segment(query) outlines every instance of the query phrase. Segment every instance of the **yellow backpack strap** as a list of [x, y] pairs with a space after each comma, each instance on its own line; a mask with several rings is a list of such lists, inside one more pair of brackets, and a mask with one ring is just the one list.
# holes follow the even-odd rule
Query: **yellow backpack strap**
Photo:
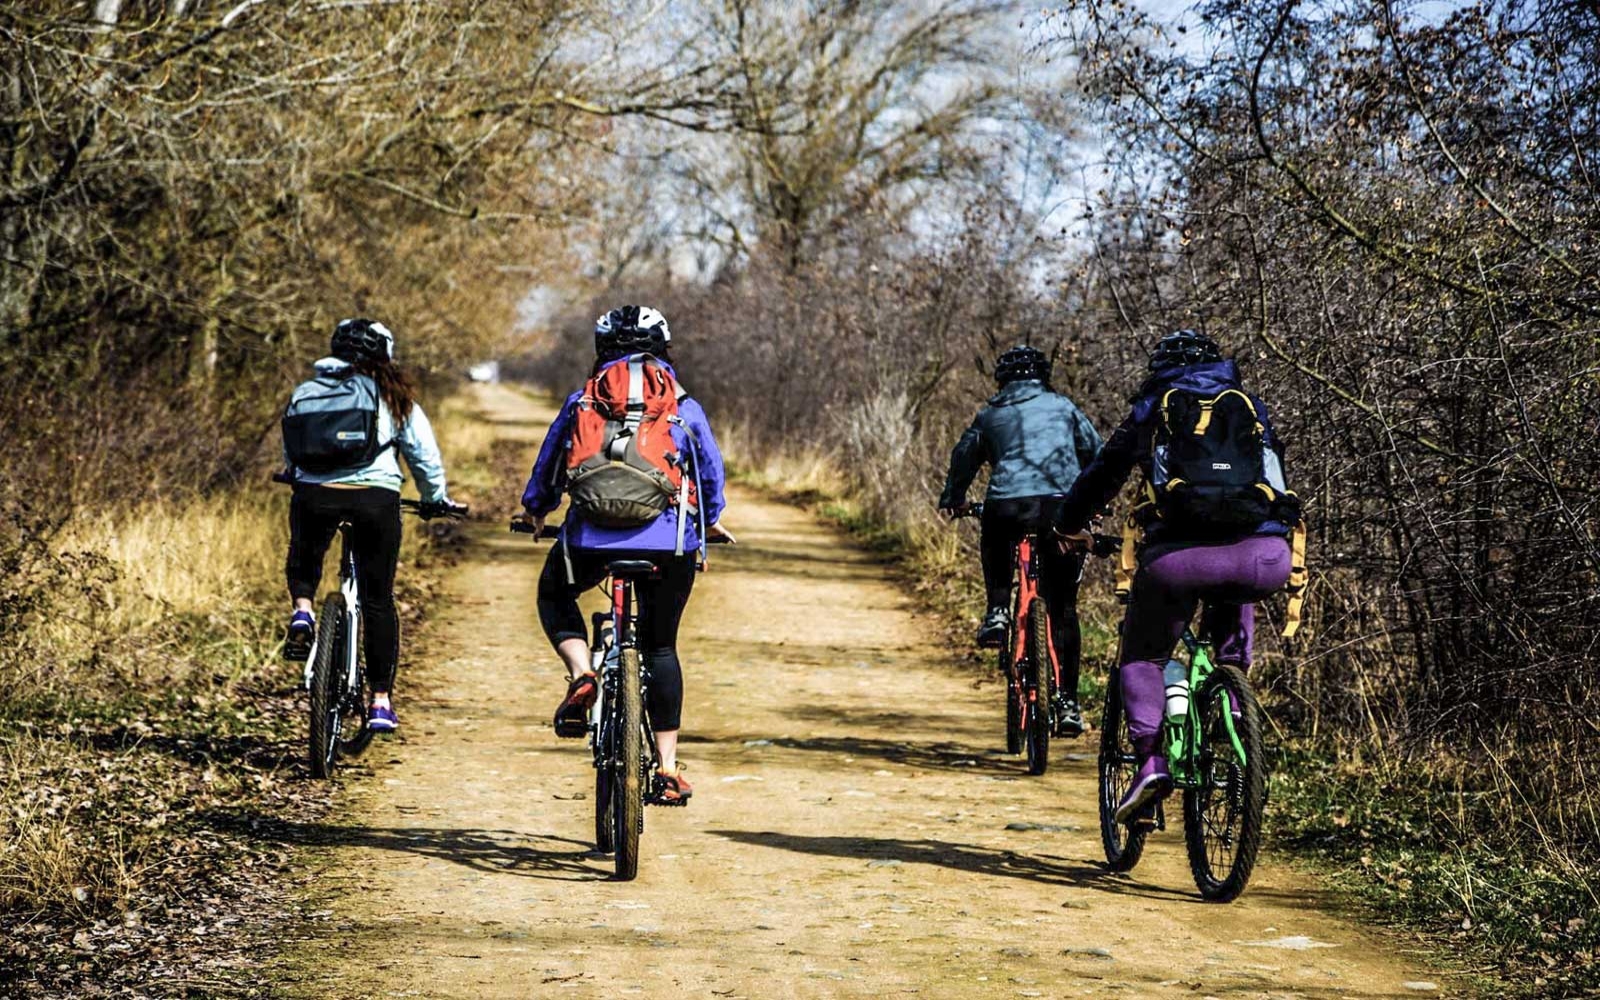
[[1127, 599], [1131, 593], [1132, 581], [1137, 568], [1136, 548], [1141, 531], [1134, 517], [1130, 515], [1125, 521], [1122, 539], [1122, 544], [1116, 573], [1115, 592], [1119, 599]]
[[1286, 638], [1293, 637], [1298, 631], [1301, 624], [1305, 592], [1309, 578], [1306, 555], [1307, 543], [1307, 529], [1303, 520], [1295, 527], [1291, 541], [1291, 572], [1286, 590], [1290, 597], [1288, 605], [1285, 625], [1282, 635]]

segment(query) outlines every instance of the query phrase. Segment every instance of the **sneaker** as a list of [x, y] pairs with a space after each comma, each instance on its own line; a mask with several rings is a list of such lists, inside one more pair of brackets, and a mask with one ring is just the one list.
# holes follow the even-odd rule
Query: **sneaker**
[[283, 658], [290, 661], [303, 662], [308, 658], [313, 643], [315, 628], [315, 619], [310, 611], [295, 610], [286, 629], [283, 651]]
[[1116, 810], [1115, 819], [1118, 823], [1130, 823], [1143, 818], [1147, 808], [1153, 810], [1153, 806], [1169, 794], [1172, 788], [1172, 779], [1164, 757], [1152, 755], [1146, 759], [1136, 775], [1131, 788]]
[[648, 804], [667, 806], [684, 806], [693, 794], [692, 786], [684, 776], [681, 766], [675, 772], [658, 771], [654, 776], [651, 793], [647, 798]]
[[1003, 607], [994, 607], [989, 609], [981, 624], [976, 637], [977, 644], [983, 648], [999, 648], [1004, 644], [1010, 620], [1009, 611]]
[[556, 711], [553, 723], [556, 735], [563, 738], [576, 738], [584, 736], [588, 729], [588, 715], [598, 693], [596, 674], [587, 672], [570, 682], [566, 696]]
[[368, 720], [368, 729], [378, 733], [394, 733], [398, 728], [398, 718], [392, 706], [374, 706], [369, 707]]
[[1067, 738], [1078, 738], [1084, 733], [1085, 727], [1079, 704], [1075, 700], [1057, 699], [1054, 705], [1053, 719], [1055, 736]]

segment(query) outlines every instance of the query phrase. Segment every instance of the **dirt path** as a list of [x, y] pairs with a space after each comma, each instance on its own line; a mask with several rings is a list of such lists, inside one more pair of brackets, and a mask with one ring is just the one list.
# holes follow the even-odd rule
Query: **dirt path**
[[[700, 578], [686, 621], [687, 733], [683, 753], [698, 792], [690, 808], [649, 812], [639, 880], [608, 882], [606, 860], [589, 855], [592, 773], [581, 742], [555, 740], [547, 718], [564, 685], [535, 621], [533, 586], [545, 547], [480, 525], [403, 687], [404, 738], [374, 749], [372, 773], [353, 786], [353, 806], [328, 851], [329, 931], [292, 956], [293, 994], [322, 997], [880, 997], [1387, 997], [1428, 995], [1432, 976], [1338, 917], [1305, 879], [1266, 863], [1240, 903], [1218, 907], [1197, 901], [1176, 830], [1156, 838], [1133, 877], [1108, 876], [1100, 867], [1092, 747], [1060, 744], [1049, 776], [1027, 779], [1016, 759], [996, 753], [1002, 710], [993, 684], [979, 690], [948, 664], [872, 561], [800, 511], [735, 491], [726, 520], [743, 542]], [[532, 450], [550, 414], [506, 389], [484, 393], [487, 417]]]

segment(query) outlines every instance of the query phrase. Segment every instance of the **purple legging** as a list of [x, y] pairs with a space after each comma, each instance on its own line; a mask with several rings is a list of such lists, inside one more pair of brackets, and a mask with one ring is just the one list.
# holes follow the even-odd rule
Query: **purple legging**
[[1292, 567], [1288, 542], [1279, 536], [1256, 536], [1222, 545], [1197, 545], [1160, 555], [1142, 566], [1135, 577], [1122, 637], [1121, 682], [1131, 739], [1137, 744], [1158, 734], [1164, 711], [1163, 667], [1201, 600], [1206, 604], [1201, 623], [1201, 636], [1215, 643], [1218, 661], [1248, 668], [1252, 659], [1255, 602], [1285, 587]]

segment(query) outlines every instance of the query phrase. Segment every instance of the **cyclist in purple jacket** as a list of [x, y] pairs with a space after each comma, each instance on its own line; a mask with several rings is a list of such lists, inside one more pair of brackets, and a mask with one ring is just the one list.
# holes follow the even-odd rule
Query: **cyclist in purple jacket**
[[[1284, 483], [1281, 449], [1264, 403], [1248, 395], [1260, 429], [1264, 484], [1276, 499], [1257, 516], [1227, 523], [1175, 523], [1157, 514], [1148, 519], [1123, 630], [1119, 673], [1131, 740], [1142, 765], [1116, 814], [1119, 822], [1144, 822], [1173, 786], [1166, 760], [1156, 752], [1164, 709], [1163, 666], [1201, 601], [1205, 603], [1200, 630], [1216, 645], [1218, 662], [1248, 668], [1253, 654], [1254, 603], [1284, 588], [1290, 577], [1292, 558], [1288, 539], [1299, 516], [1298, 503]], [[1237, 366], [1205, 334], [1185, 329], [1163, 337], [1151, 355], [1149, 376], [1133, 399], [1131, 411], [1065, 497], [1057, 528], [1068, 535], [1085, 529], [1092, 516], [1112, 500], [1137, 466], [1151, 483], [1158, 451], [1153, 446], [1164, 398], [1179, 392], [1205, 398], [1243, 391]]]
[[[659, 576], [638, 581], [640, 651], [650, 675], [647, 710], [661, 760], [659, 802], [682, 805], [692, 794], [692, 787], [683, 776], [676, 757], [683, 696], [682, 670], [676, 647], [680, 622], [695, 580], [701, 543], [699, 517], [675, 506], [640, 528], [612, 528], [586, 523], [570, 512], [543, 568], [538, 586], [538, 606], [542, 627], [571, 675], [568, 690], [556, 711], [554, 725], [558, 737], [581, 737], [586, 732], [588, 711], [597, 694], [597, 679], [591, 669], [586, 623], [578, 605], [578, 596], [604, 579], [610, 561], [645, 558], [660, 567]], [[688, 471], [695, 477], [706, 534], [733, 539], [718, 523], [724, 507], [724, 464], [702, 407], [686, 395], [677, 404], [683, 426], [671, 426], [679, 452], [693, 457]], [[595, 375], [638, 354], [649, 354], [671, 371], [669, 326], [662, 314], [648, 307], [625, 306], [600, 317], [595, 328]], [[522, 497], [523, 512], [518, 519], [540, 530], [546, 517], [560, 505], [566, 488], [566, 451], [581, 390], [570, 396], [547, 434]]]

